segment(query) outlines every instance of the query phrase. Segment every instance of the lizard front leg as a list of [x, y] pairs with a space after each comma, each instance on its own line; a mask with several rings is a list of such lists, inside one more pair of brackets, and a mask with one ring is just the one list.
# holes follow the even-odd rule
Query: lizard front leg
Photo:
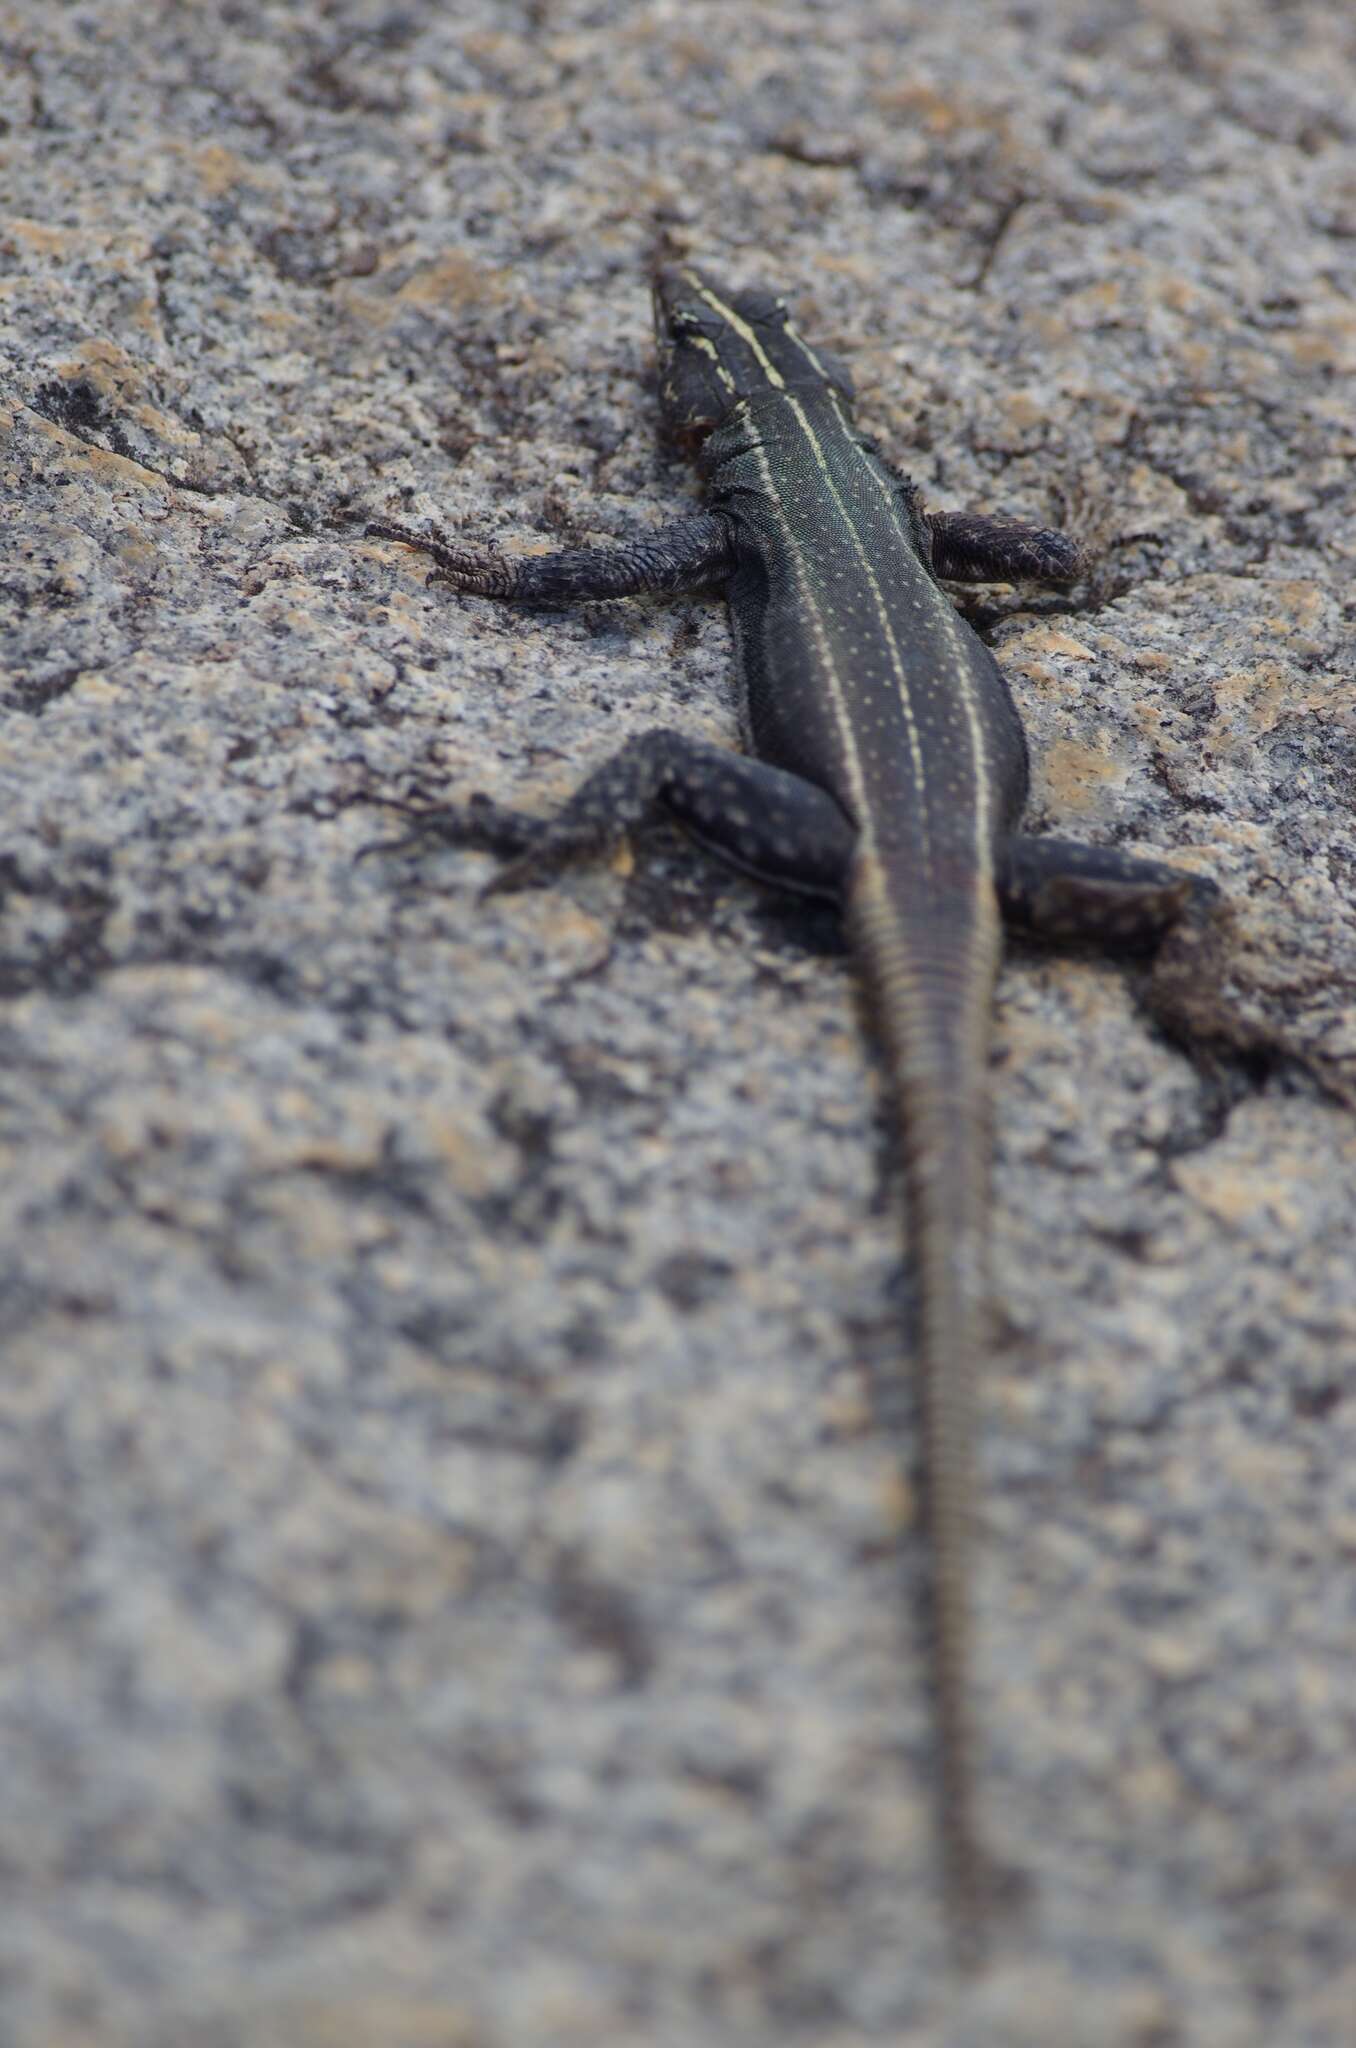
[[666, 526], [616, 548], [582, 548], [545, 555], [512, 556], [466, 544], [440, 533], [419, 533], [396, 523], [374, 522], [366, 527], [368, 537], [392, 540], [430, 555], [437, 566], [429, 581], [444, 582], [464, 593], [517, 601], [564, 603], [647, 594], [676, 594], [707, 589], [728, 577], [735, 566], [730, 523], [716, 514], [702, 513]]

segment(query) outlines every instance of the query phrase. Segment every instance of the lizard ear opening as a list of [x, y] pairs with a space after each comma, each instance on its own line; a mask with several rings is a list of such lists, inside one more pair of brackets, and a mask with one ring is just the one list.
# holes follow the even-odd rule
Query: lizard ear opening
[[665, 362], [661, 351], [661, 369], [659, 391], [662, 423], [665, 431], [685, 452], [694, 453], [719, 424], [730, 403], [728, 393], [718, 393], [712, 389], [710, 377], [703, 373], [702, 366], [683, 356], [672, 357]]

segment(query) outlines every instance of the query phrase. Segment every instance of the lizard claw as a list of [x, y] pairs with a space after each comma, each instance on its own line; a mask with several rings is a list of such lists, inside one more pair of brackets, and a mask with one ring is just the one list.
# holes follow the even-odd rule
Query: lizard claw
[[414, 821], [411, 830], [395, 838], [374, 841], [361, 849], [355, 859], [359, 861], [377, 853], [398, 853], [420, 848], [428, 842], [476, 849], [509, 856], [525, 856], [537, 829], [536, 822], [502, 806], [478, 791], [466, 806], [425, 804], [393, 797], [385, 801]]
[[528, 844], [501, 849], [514, 855], [482, 889], [481, 898], [547, 885], [557, 877], [562, 868], [605, 851], [614, 836], [601, 834], [591, 825], [571, 827], [569, 821], [556, 820], [537, 826]]

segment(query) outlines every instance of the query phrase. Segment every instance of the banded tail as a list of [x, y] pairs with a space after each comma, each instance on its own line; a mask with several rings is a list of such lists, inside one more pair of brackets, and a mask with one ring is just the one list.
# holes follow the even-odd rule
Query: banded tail
[[864, 962], [902, 1126], [911, 1256], [917, 1279], [925, 1512], [931, 1579], [932, 1678], [941, 1766], [938, 1803], [948, 1920], [962, 1961], [975, 1962], [981, 1947], [992, 1876], [975, 1818], [975, 1739], [969, 1665], [978, 1385], [986, 1323], [989, 1154], [987, 1065], [993, 990], [1001, 946], [999, 913], [991, 879], [977, 869], [951, 900], [922, 893], [890, 864], [866, 851], [859, 860], [851, 889], [850, 916]]

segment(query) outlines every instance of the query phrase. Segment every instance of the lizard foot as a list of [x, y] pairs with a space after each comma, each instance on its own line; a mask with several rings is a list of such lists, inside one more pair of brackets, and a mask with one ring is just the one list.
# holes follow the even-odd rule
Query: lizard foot
[[536, 820], [501, 805], [482, 793], [475, 793], [466, 806], [430, 804], [405, 799], [385, 798], [384, 803], [413, 820], [411, 830], [394, 838], [374, 841], [363, 847], [355, 858], [360, 861], [377, 854], [395, 854], [420, 849], [430, 842], [485, 851], [509, 858], [513, 865], [526, 854], [541, 827]]
[[1254, 974], [1246, 970], [1250, 949], [1235, 909], [1222, 897], [1192, 903], [1165, 934], [1157, 950], [1147, 992], [1148, 1008], [1166, 1033], [1189, 1050], [1213, 1048], [1270, 1066], [1284, 1065], [1302, 1070], [1329, 1096], [1349, 1108], [1356, 1108], [1356, 1080], [1349, 1063], [1328, 1055], [1270, 1012], [1285, 997], [1304, 996], [1318, 986], [1278, 980], [1260, 959]]

